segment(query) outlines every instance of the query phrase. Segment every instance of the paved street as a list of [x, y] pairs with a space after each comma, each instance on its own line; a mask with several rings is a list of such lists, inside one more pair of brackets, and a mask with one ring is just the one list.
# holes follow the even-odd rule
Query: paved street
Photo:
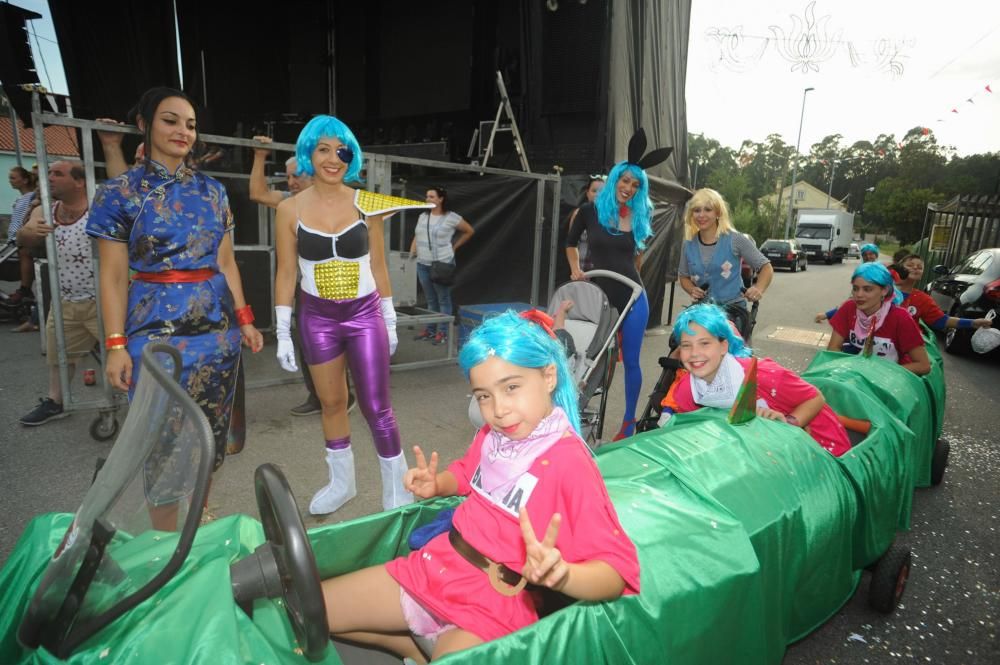
[[[905, 662], [971, 664], [1000, 662], [997, 620], [1000, 588], [998, 478], [1000, 455], [994, 433], [999, 404], [1000, 363], [945, 356], [948, 395], [945, 435], [952, 443], [951, 463], [942, 486], [915, 493], [913, 530], [899, 536], [913, 548], [914, 566], [902, 608], [889, 618], [867, 609], [867, 574], [853, 600], [820, 629], [789, 649], [785, 664]], [[0, 421], [7, 424], [0, 436], [0, 562], [6, 558], [26, 523], [38, 512], [75, 510], [89, 483], [96, 458], [106, 456], [111, 443], [96, 443], [86, 433], [94, 414], [83, 412], [32, 430], [16, 423], [45, 392], [46, 376], [37, 335], [13, 335], [0, 331], [3, 372], [0, 382]], [[302, 509], [325, 478], [319, 417], [292, 418], [287, 411], [306, 395], [300, 385], [250, 390], [247, 395], [248, 439], [246, 451], [227, 460], [213, 483], [210, 510], [218, 516], [239, 512], [255, 513], [252, 485], [253, 470], [264, 461], [278, 462], [285, 471]], [[757, 352], [799, 371], [805, 368], [817, 347], [769, 338], [769, 334], [805, 340], [809, 335], [789, 329], [820, 333], [827, 329], [812, 322], [813, 314], [841, 301], [849, 292], [849, 276], [857, 262], [837, 266], [811, 265], [806, 273], [779, 272], [761, 307], [753, 342]], [[446, 461], [465, 450], [473, 431], [467, 419], [468, 387], [456, 365], [392, 374], [393, 401], [406, 446], [417, 443], [439, 451]], [[375, 454], [363, 419], [357, 410], [351, 417], [358, 468], [359, 496], [334, 515], [335, 520], [348, 519], [380, 509], [380, 482]], [[247, 375], [250, 382], [282, 376], [270, 346], [248, 362]], [[417, 331], [400, 330], [401, 345], [397, 361], [442, 354], [442, 349], [409, 340]], [[605, 436], [613, 435], [621, 418], [621, 371], [612, 390]], [[656, 358], [666, 350], [666, 336], [648, 336], [642, 353], [643, 367], [656, 368]], [[645, 390], [651, 388], [657, 374], [650, 368], [645, 377]], [[84, 397], [97, 390], [75, 384]], [[688, 302], [686, 296], [675, 302], [675, 311]], [[307, 526], [316, 526], [325, 520], [306, 519]]]

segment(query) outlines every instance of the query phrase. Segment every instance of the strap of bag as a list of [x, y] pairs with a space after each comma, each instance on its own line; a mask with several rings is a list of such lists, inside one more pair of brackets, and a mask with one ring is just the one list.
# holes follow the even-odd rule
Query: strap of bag
[[427, 222], [427, 234], [429, 247], [432, 257], [432, 263], [436, 261], [436, 259], [431, 236], [430, 232], [431, 216], [431, 212], [429, 211], [426, 213], [428, 217]]

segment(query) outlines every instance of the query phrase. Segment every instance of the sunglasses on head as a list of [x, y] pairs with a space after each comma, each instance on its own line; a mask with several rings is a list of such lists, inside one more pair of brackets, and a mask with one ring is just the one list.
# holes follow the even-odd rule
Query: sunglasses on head
[[335, 152], [338, 158], [345, 164], [350, 164], [354, 157], [354, 151], [348, 146], [342, 144], [336, 148]]

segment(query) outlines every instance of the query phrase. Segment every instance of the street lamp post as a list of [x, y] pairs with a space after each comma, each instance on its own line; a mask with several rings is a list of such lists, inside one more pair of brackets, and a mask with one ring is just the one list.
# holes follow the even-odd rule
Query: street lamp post
[[795, 189], [799, 152], [804, 116], [805, 105], [807, 93], [815, 89], [812, 87], [804, 88], [799, 130], [795, 152], [795, 159], [793, 166], [788, 212], [784, 232], [784, 239], [789, 239], [789, 231], [793, 216], [793, 209], [795, 197]]
[[832, 167], [829, 186], [828, 191], [828, 195], [826, 208], [829, 209], [831, 201], [832, 193], [832, 189], [834, 181], [836, 169], [839, 160], [834, 159], [832, 162]]

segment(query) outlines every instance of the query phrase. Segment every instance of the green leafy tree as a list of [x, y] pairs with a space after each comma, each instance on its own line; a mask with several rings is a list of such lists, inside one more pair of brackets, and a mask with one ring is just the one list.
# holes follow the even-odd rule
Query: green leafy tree
[[902, 177], [884, 179], [866, 199], [864, 226], [871, 231], [891, 231], [899, 241], [903, 245], [919, 240], [928, 203], [935, 201], [941, 198], [932, 188], [915, 188], [910, 181]]

